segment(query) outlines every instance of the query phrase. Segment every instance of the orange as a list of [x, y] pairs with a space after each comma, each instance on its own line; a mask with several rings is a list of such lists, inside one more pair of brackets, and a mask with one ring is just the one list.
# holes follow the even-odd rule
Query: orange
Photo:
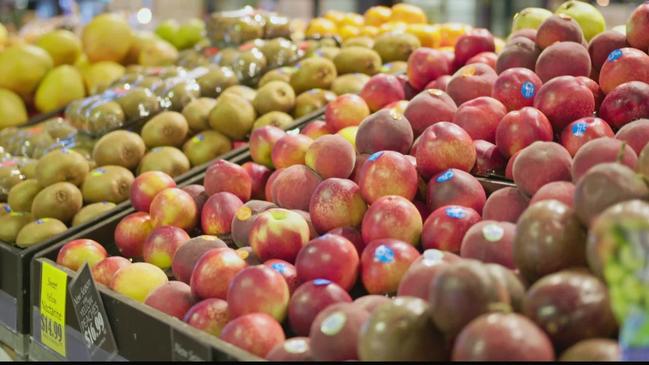
[[335, 23], [336, 24], [340, 24], [342, 21], [345, 15], [345, 13], [337, 10], [329, 10], [324, 13], [323, 17]]
[[399, 21], [409, 23], [427, 23], [427, 18], [425, 14], [422, 9], [416, 6], [408, 4], [400, 3], [392, 7], [391, 21]]
[[422, 46], [425, 47], [435, 48], [439, 47], [441, 41], [441, 37], [440, 33], [439, 28], [429, 24], [409, 24], [407, 27], [407, 32], [414, 35], [419, 39]]
[[384, 6], [373, 6], [366, 11], [364, 15], [364, 20], [366, 25], [379, 26], [386, 22], [390, 20], [393, 11], [389, 8]]
[[441, 46], [449, 46], [454, 47], [459, 37], [463, 35], [471, 29], [471, 27], [467, 25], [458, 23], [446, 23], [441, 25], [440, 29], [441, 37]]
[[344, 26], [340, 27], [338, 33], [340, 37], [344, 40], [348, 39], [349, 38], [355, 37], [360, 35], [360, 29], [357, 27], [349, 25], [342, 25]]
[[366, 36], [373, 37], [379, 34], [379, 28], [374, 26], [362, 26], [364, 27], [360, 28], [360, 35], [362, 36]]
[[360, 27], [364, 25], [364, 21], [363, 17], [359, 14], [353, 13], [346, 13], [339, 24], [341, 26], [345, 25], [349, 25], [357, 27]]
[[337, 28], [335, 23], [328, 19], [322, 18], [315, 18], [310, 21], [305, 32], [305, 36], [324, 35], [335, 35], [337, 32]]

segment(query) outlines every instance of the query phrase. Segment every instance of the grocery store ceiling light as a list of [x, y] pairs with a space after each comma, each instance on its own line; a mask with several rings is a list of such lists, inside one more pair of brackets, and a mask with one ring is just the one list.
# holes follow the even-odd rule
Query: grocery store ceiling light
[[138, 22], [142, 24], [147, 24], [151, 22], [152, 18], [152, 13], [150, 9], [148, 8], [142, 8], [137, 11], [137, 13], [136, 17]]

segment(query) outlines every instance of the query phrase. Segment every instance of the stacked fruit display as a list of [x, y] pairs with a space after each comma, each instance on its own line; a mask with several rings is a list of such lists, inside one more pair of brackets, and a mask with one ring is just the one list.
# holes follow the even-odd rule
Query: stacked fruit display
[[[269, 125], [251, 131], [249, 146], [252, 160], [240, 166], [221, 159], [210, 164], [202, 184], [178, 188], [169, 176], [151, 171], [136, 178], [129, 195], [136, 212], [123, 218], [115, 230], [114, 244], [123, 256], [110, 256], [100, 243], [83, 239], [70, 242], [61, 248], [57, 262], [75, 271], [88, 261], [96, 280], [121, 294], [173, 316], [260, 357], [278, 361], [303, 360], [620, 360], [620, 348], [614, 339], [625, 318], [638, 305], [646, 310], [646, 283], [629, 274], [647, 265], [640, 247], [618, 245], [620, 224], [645, 226], [649, 213], [649, 166], [649, 83], [649, 43], [644, 35], [649, 5], [639, 5], [629, 17], [626, 35], [599, 29], [601, 13], [586, 3], [568, 1], [554, 14], [536, 9], [523, 10], [514, 20], [516, 31], [498, 56], [493, 36], [486, 30], [474, 29], [459, 37], [453, 52], [428, 48], [415, 49], [408, 57], [407, 78], [386, 74], [373, 75], [356, 94], [341, 94], [326, 106], [325, 120], [310, 123], [300, 131], [288, 131]], [[516, 185], [488, 194], [473, 173], [510, 175]], [[172, 282], [163, 270], [173, 272]]]

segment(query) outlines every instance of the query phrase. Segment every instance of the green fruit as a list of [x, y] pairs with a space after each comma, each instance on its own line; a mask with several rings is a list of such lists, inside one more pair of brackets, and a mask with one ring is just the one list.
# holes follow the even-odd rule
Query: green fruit
[[197, 166], [210, 161], [230, 151], [232, 147], [229, 139], [217, 131], [210, 130], [201, 132], [190, 139], [183, 145], [183, 151], [190, 161], [193, 166]]
[[343, 44], [343, 48], [356, 46], [361, 47], [372, 49], [374, 44], [374, 40], [372, 38], [365, 36], [361, 36], [359, 37], [355, 37], [347, 39]]
[[52, 237], [67, 231], [67, 226], [59, 220], [51, 218], [43, 218], [29, 223], [22, 228], [18, 234], [16, 240], [16, 244], [18, 247], [25, 248], [44, 241]]
[[142, 128], [141, 135], [147, 147], [150, 148], [161, 146], [181, 146], [187, 136], [189, 128], [184, 116], [178, 112], [168, 111], [157, 115], [148, 121]]
[[587, 41], [590, 41], [592, 38], [606, 30], [606, 24], [605, 19], [600, 11], [592, 5], [586, 2], [574, 0], [569, 0], [557, 8], [555, 12], [557, 14], [564, 14], [573, 18], [580, 26]]
[[161, 171], [173, 177], [178, 176], [186, 172], [190, 169], [190, 162], [183, 152], [176, 148], [167, 146], [163, 147], [157, 147], [148, 152], [142, 159], [138, 168], [138, 174], [139, 174], [149, 171]]
[[8, 202], [12, 210], [18, 212], [29, 212], [31, 209], [32, 203], [35, 197], [40, 191], [41, 187], [36, 179], [29, 179], [21, 182], [12, 187], [8, 195]]
[[144, 46], [159, 39], [153, 32], [147, 31], [138, 31], [134, 33], [132, 42], [127, 55], [123, 61], [123, 64], [132, 65], [137, 63], [141, 52]]
[[322, 108], [337, 97], [333, 91], [318, 89], [311, 89], [300, 94], [296, 99], [295, 109], [293, 114], [295, 118], [299, 118]]
[[36, 170], [38, 162], [37, 160], [31, 160], [19, 168], [21, 169], [20, 170], [26, 179], [35, 179], [36, 177]]
[[35, 95], [35, 105], [39, 112], [46, 113], [67, 106], [71, 101], [83, 98], [85, 94], [84, 80], [78, 70], [72, 66], [66, 65], [61, 65], [49, 71], [39, 85]]
[[172, 42], [176, 35], [179, 29], [179, 25], [177, 21], [173, 19], [167, 19], [159, 24], [155, 29], [155, 34], [161, 38], [169, 42]]
[[0, 129], [16, 126], [19, 126], [27, 122], [28, 118], [26, 107], [20, 96], [8, 89], [0, 88]]
[[234, 48], [224, 48], [219, 51], [215, 57], [215, 60], [218, 65], [223, 66], [231, 67], [239, 56], [239, 51]]
[[244, 52], [241, 52], [231, 67], [237, 78], [244, 84], [256, 84], [256, 80], [267, 67], [267, 61], [263, 53], [258, 48], [253, 48]]
[[337, 95], [341, 95], [350, 93], [353, 94], [359, 94], [363, 88], [365, 84], [369, 81], [370, 77], [367, 75], [359, 73], [352, 73], [337, 77], [334, 81], [331, 86], [331, 90]]
[[82, 115], [82, 119], [77, 121], [71, 120], [72, 124], [91, 135], [102, 135], [110, 131], [123, 126], [124, 125], [125, 117], [123, 110], [117, 102], [113, 101], [92, 103], [87, 110], [81, 110], [86, 115]]
[[523, 29], [538, 29], [543, 22], [548, 18], [553, 15], [551, 11], [541, 8], [530, 7], [522, 10], [514, 15], [512, 25], [512, 32], [514, 32]]
[[130, 188], [133, 181], [134, 177], [131, 171], [121, 166], [113, 166], [109, 165], [97, 168], [89, 172], [82, 186], [82, 193], [84, 201], [88, 203], [96, 203], [106, 201], [114, 203], [121, 203], [129, 198]]
[[186, 105], [193, 100], [200, 97], [200, 87], [196, 81], [192, 79], [178, 82], [178, 81], [172, 79], [169, 81], [164, 81], [158, 84], [154, 85], [152, 91], [163, 99], [163, 106], [164, 106], [173, 111], [181, 111], [184, 107]]
[[396, 61], [407, 61], [410, 55], [413, 51], [421, 46], [419, 39], [414, 35], [407, 33], [384, 33], [376, 39], [373, 49], [377, 52], [384, 63]]
[[67, 182], [60, 182], [49, 186], [40, 191], [33, 200], [31, 211], [34, 218], [55, 218], [65, 223], [71, 221], [74, 216], [82, 207], [82, 194], [76, 186]]
[[120, 97], [115, 100], [123, 110], [126, 120], [132, 121], [155, 114], [161, 109], [159, 98], [152, 93], [149, 89], [141, 87], [132, 87], [126, 94]]
[[266, 84], [272, 81], [282, 81], [288, 83], [290, 82], [290, 76], [297, 70], [293, 67], [281, 67], [276, 69], [275, 69], [268, 72], [261, 78], [259, 82], [258, 87], [262, 87]]
[[328, 89], [337, 76], [336, 68], [332, 61], [328, 59], [320, 57], [314, 57], [303, 60], [297, 67], [297, 70], [291, 77], [290, 83], [297, 95], [307, 90], [315, 88]]
[[200, 87], [201, 95], [205, 97], [216, 98], [226, 89], [231, 86], [238, 84], [238, 79], [232, 70], [227, 67], [211, 67], [207, 73], [196, 80]]
[[255, 121], [252, 129], [254, 130], [268, 125], [274, 126], [282, 129], [286, 129], [294, 123], [294, 119], [290, 115], [283, 112], [275, 111], [263, 115]]
[[288, 113], [292, 111], [295, 105], [295, 94], [291, 86], [287, 83], [280, 81], [273, 81], [268, 83], [258, 90], [255, 98], [253, 101], [253, 105], [258, 114], [262, 115], [272, 111], [280, 111]]
[[97, 217], [98, 217], [115, 208], [116, 204], [109, 202], [100, 202], [98, 203], [90, 204], [82, 208], [74, 217], [72, 223], [72, 227], [78, 226], [85, 223], [90, 221]]
[[10, 243], [14, 243], [18, 235], [22, 228], [33, 220], [31, 214], [27, 213], [11, 212], [11, 213], [0, 216], [0, 241]]
[[371, 49], [362, 47], [352, 46], [350, 47], [343, 48], [333, 60], [337, 70], [338, 74], [359, 73], [370, 75], [376, 74], [381, 69], [381, 58], [378, 53]]
[[164, 40], [157, 39], [143, 45], [138, 56], [138, 63], [144, 66], [151, 67], [156, 67], [172, 65], [175, 63], [178, 58], [178, 51], [172, 44]]
[[75, 34], [70, 31], [62, 29], [51, 31], [40, 37], [36, 43], [36, 45], [47, 51], [50, 55], [54, 63], [54, 66], [65, 64], [74, 64], [82, 52], [82, 47], [80, 39]]
[[22, 174], [20, 170], [17, 166], [2, 166], [0, 169], [0, 190], [10, 191], [9, 190], [22, 181], [26, 178]]
[[96, 94], [105, 90], [114, 82], [124, 75], [125, 69], [123, 66], [115, 62], [107, 61], [101, 61], [80, 69], [82, 75], [88, 92], [88, 94]]
[[67, 149], [59, 149], [51, 152], [42, 157], [39, 161], [36, 168], [36, 177], [41, 187], [46, 187], [59, 182], [69, 182], [75, 185], [80, 185], [83, 181], [89, 170], [88, 162], [80, 153]]
[[210, 98], [202, 97], [191, 101], [191, 102], [184, 107], [182, 113], [188, 123], [189, 129], [196, 132], [206, 130], [210, 128], [208, 117], [210, 112], [216, 104], [216, 100]]
[[205, 25], [203, 21], [199, 19], [192, 19], [187, 22], [181, 25], [180, 26], [175, 36], [173, 44], [180, 50], [185, 49], [192, 47], [196, 44], [202, 40], [205, 35]]
[[232, 93], [246, 100], [251, 103], [252, 103], [255, 97], [257, 92], [256, 90], [244, 85], [235, 85], [229, 87], [223, 91], [223, 94]]
[[241, 97], [231, 93], [225, 93], [217, 99], [216, 104], [209, 114], [209, 123], [212, 128], [220, 132], [233, 140], [242, 140], [250, 131], [256, 118], [256, 113], [254, 108], [251, 103]]
[[93, 63], [101, 61], [106, 61], [121, 62], [127, 55], [130, 47], [133, 41], [133, 33], [125, 18], [115, 14], [108, 13], [96, 16], [84, 27], [82, 35], [82, 41], [84, 52], [87, 56], [89, 61]]
[[296, 44], [288, 40], [281, 38], [276, 38], [266, 42], [260, 48], [266, 59], [268, 64], [266, 65], [270, 68], [275, 68], [293, 63], [299, 59], [299, 50]]
[[50, 55], [46, 51], [39, 47], [25, 44], [18, 44], [7, 48], [0, 53], [0, 84], [0, 88], [8, 89], [21, 96], [24, 100], [29, 100], [39, 84], [48, 71], [53, 68], [53, 61]]

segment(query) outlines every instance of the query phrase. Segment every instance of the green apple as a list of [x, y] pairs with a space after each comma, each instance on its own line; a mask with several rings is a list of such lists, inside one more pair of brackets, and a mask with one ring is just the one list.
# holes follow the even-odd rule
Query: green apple
[[530, 7], [522, 10], [514, 15], [512, 27], [512, 33], [518, 30], [531, 28], [532, 29], [538, 29], [543, 22], [549, 17], [553, 15], [549, 10], [541, 8]]
[[584, 35], [587, 41], [588, 41], [598, 34], [606, 30], [606, 23], [604, 18], [600, 11], [590, 4], [582, 1], [571, 0], [564, 3], [556, 9], [555, 13], [568, 15], [577, 21], [582, 29]]
[[169, 42], [173, 42], [179, 30], [179, 24], [174, 19], [169, 19], [162, 22], [156, 27], [155, 32], [159, 37]]

